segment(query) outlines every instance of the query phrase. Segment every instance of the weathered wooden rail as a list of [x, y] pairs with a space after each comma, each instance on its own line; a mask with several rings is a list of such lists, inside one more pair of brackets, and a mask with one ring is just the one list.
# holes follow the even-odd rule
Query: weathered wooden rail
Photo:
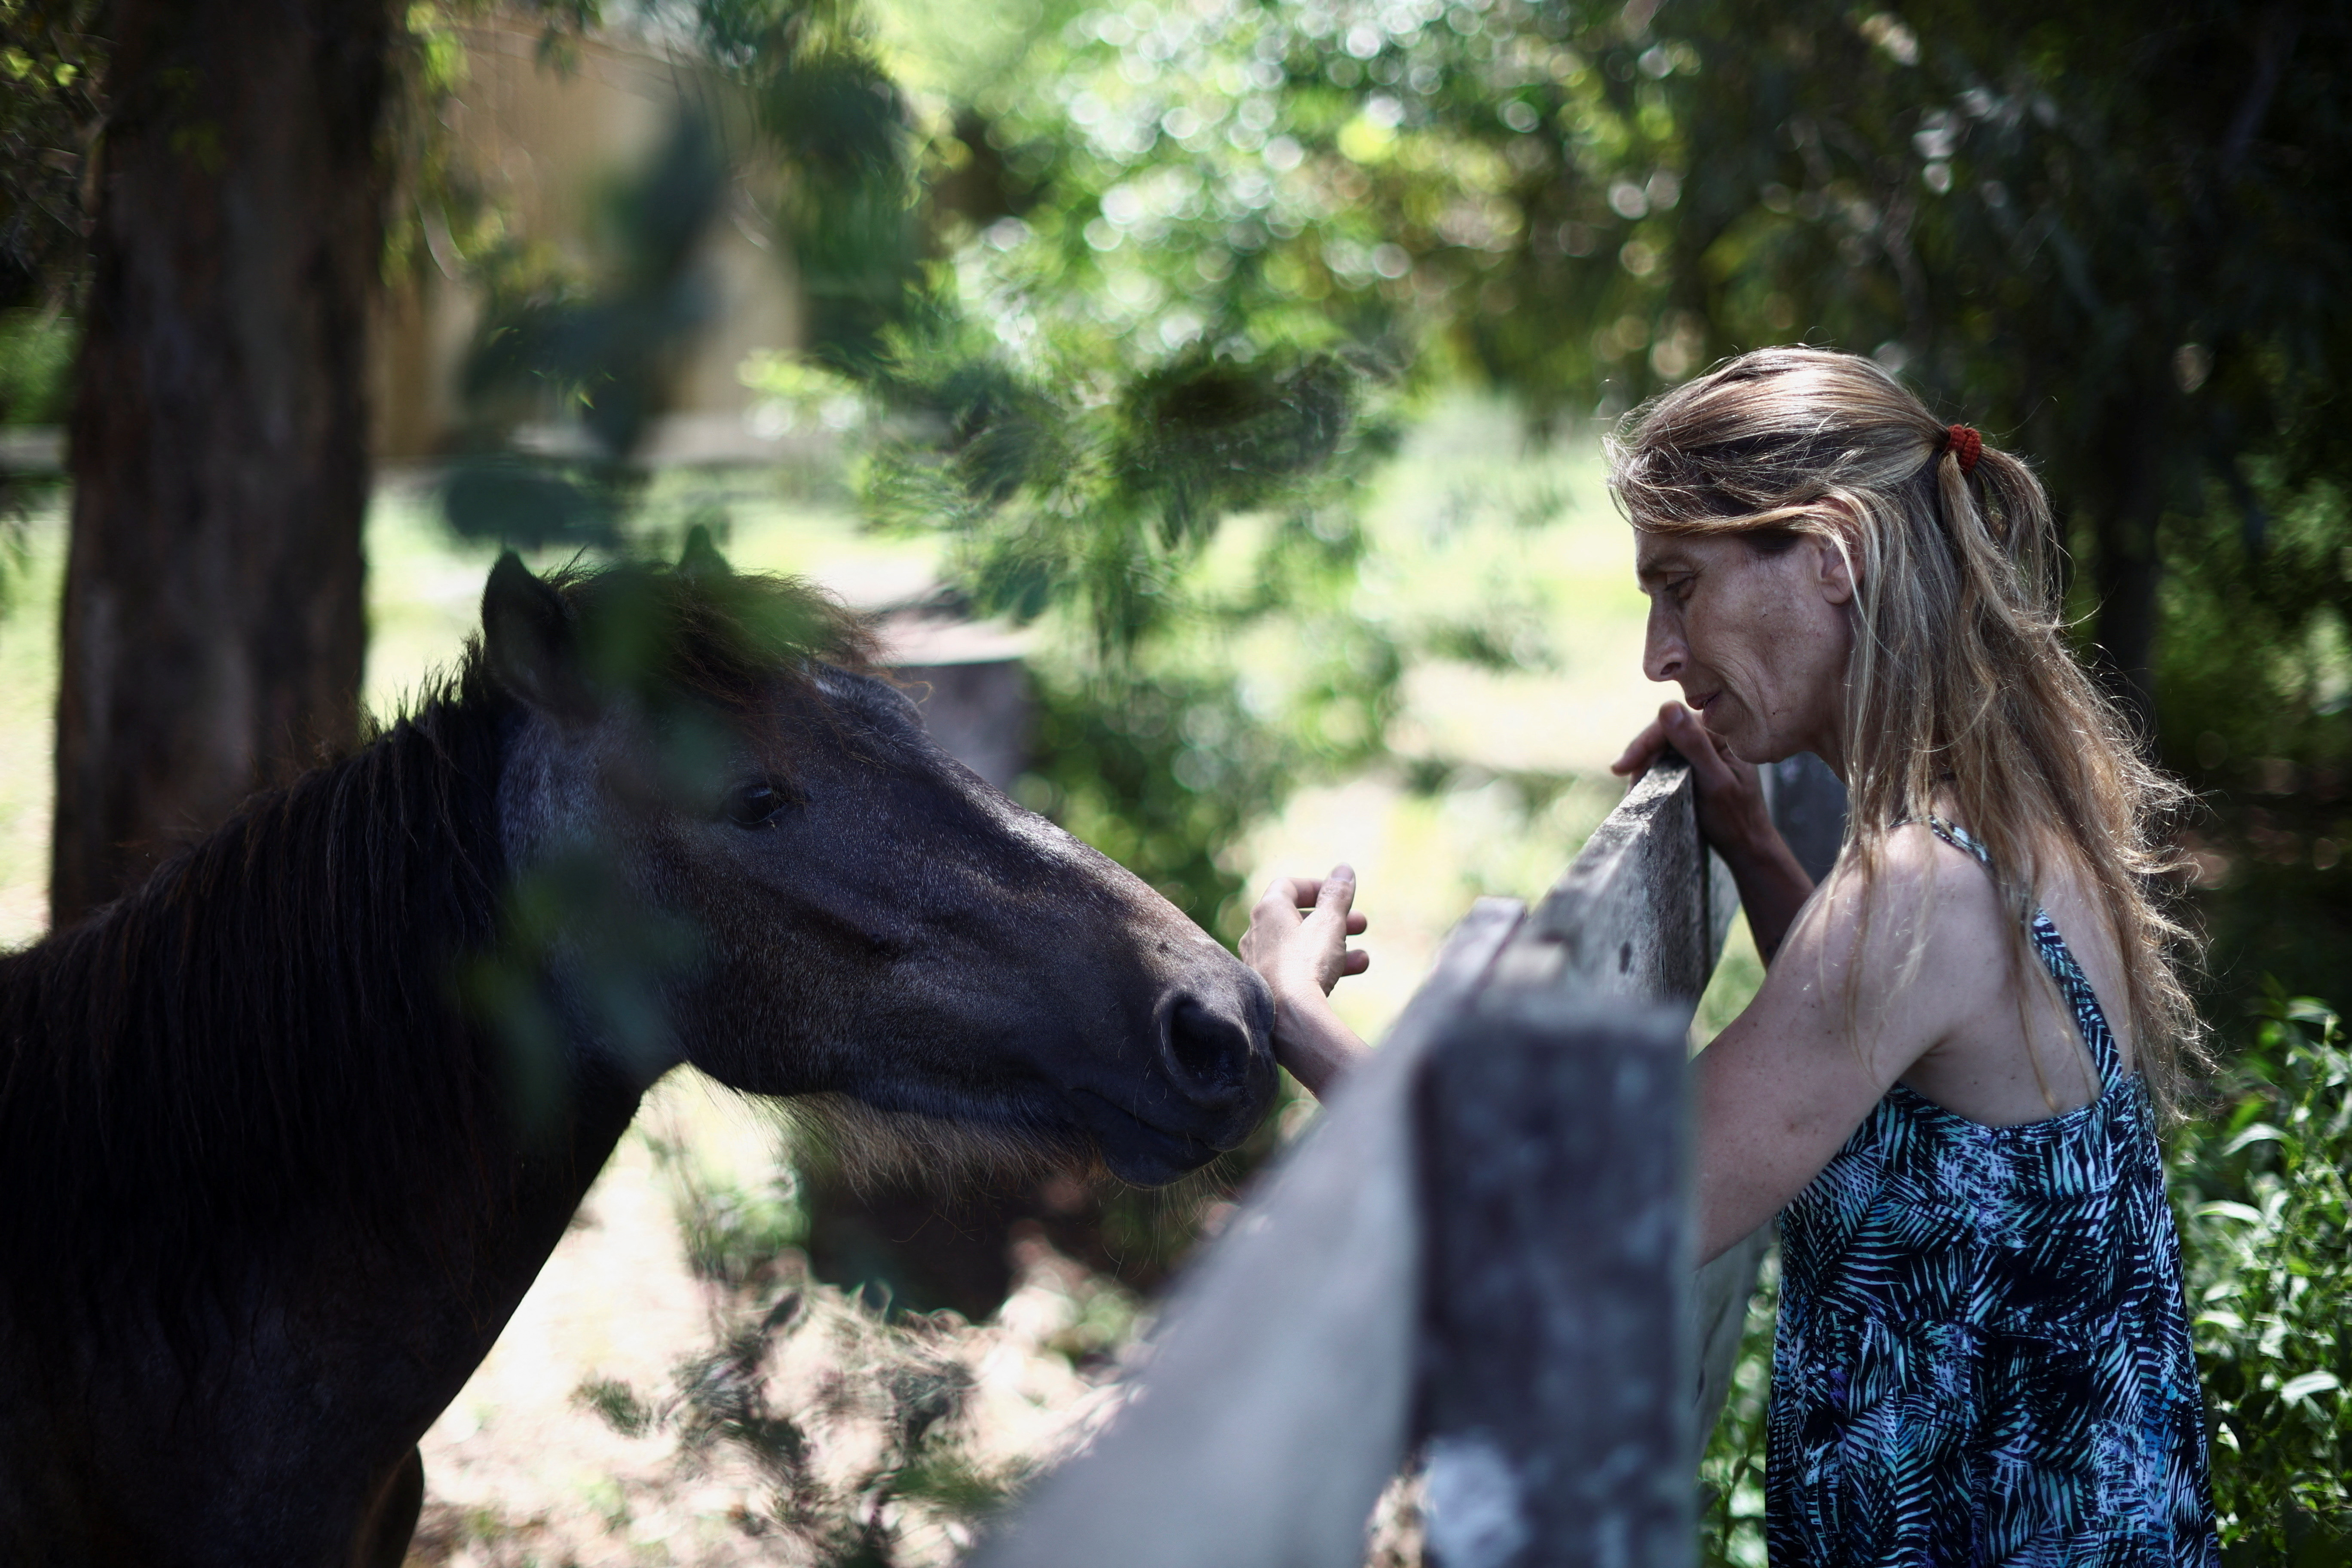
[[[1687, 767], [1670, 758], [1637, 784], [1538, 905], [1482, 899], [1460, 924], [1384, 1042], [1177, 1289], [1129, 1404], [1088, 1450], [1047, 1477], [973, 1561], [993, 1568], [1358, 1568], [1372, 1505], [1412, 1453], [1422, 1454], [1429, 1554], [1441, 1568], [1677, 1567], [1692, 1560], [1693, 1465], [1725, 1395], [1764, 1234], [1695, 1275], [1691, 1268], [1685, 1073], [1690, 1011], [1714, 968], [1736, 903], [1729, 878], [1698, 836]], [[1834, 854], [1843, 800], [1834, 779], [1810, 758], [1772, 769], [1776, 818], [1817, 877]]]

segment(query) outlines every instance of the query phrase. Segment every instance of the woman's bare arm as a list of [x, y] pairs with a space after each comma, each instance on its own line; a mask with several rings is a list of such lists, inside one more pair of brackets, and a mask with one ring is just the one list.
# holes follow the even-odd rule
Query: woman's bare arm
[[[1883, 868], [1871, 885], [1836, 875], [1800, 916], [1753, 1002], [1696, 1059], [1697, 1199], [1702, 1258], [1709, 1260], [1780, 1211], [1825, 1166], [1886, 1092], [2003, 992], [2008, 972], [2002, 914], [1988, 880], [1960, 852], [1940, 845], [1922, 826], [1890, 837]], [[1934, 939], [1915, 967], [1914, 946], [1923, 933]]]

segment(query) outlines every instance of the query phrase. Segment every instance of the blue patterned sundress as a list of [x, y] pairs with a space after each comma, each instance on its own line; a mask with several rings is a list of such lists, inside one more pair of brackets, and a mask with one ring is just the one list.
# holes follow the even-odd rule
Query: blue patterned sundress
[[[2177, 1228], [2168, 1202], [2152, 1106], [2141, 1078], [2125, 1074], [2099, 1000], [2046, 912], [2035, 913], [2032, 943], [2069, 1004], [2102, 1079], [2101, 1097], [2080, 1109], [2032, 1123], [1996, 1128], [1956, 1115], [1899, 1083], [1781, 1215], [1782, 1288], [1768, 1421], [1767, 1535], [1773, 1568], [1946, 1568], [1990, 1563], [2053, 1568], [2209, 1568], [2218, 1565], [2201, 1398], [2185, 1309]], [[1981, 845], [1939, 820], [1937, 836], [1986, 861]]]

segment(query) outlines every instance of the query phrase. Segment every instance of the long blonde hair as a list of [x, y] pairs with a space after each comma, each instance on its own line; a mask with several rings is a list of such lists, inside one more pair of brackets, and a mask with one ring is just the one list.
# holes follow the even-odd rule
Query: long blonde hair
[[2175, 1108], [2188, 1070], [2205, 1062], [2200, 1028], [2178, 967], [2195, 943], [2163, 900], [2182, 862], [2167, 833], [2188, 793], [2145, 760], [2122, 713], [2070, 653], [2060, 612], [2052, 512], [2040, 483], [2025, 463], [1986, 444], [1966, 472], [1961, 451], [1919, 398], [1868, 358], [1812, 349], [1775, 347], [1741, 355], [1635, 409], [1610, 447], [1612, 487], [1636, 528], [1664, 535], [1737, 535], [1767, 551], [1811, 534], [1837, 547], [1854, 576], [1854, 647], [1847, 677], [1845, 773], [1851, 805], [1838, 873], [1874, 877], [1896, 826], [1928, 817], [1942, 794], [1988, 851], [1999, 896], [2016, 922], [2012, 963], [2038, 974], [2027, 930], [2053, 848], [2084, 878], [2117, 945], [2138, 1065], [2160, 1110]]

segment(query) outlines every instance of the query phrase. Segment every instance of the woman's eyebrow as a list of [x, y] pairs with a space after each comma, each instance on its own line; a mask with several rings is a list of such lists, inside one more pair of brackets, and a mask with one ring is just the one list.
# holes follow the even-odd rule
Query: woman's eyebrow
[[1645, 563], [1637, 563], [1636, 573], [1637, 581], [1645, 584], [1660, 580], [1675, 574], [1693, 570], [1693, 563], [1690, 558], [1677, 552], [1658, 556]]

